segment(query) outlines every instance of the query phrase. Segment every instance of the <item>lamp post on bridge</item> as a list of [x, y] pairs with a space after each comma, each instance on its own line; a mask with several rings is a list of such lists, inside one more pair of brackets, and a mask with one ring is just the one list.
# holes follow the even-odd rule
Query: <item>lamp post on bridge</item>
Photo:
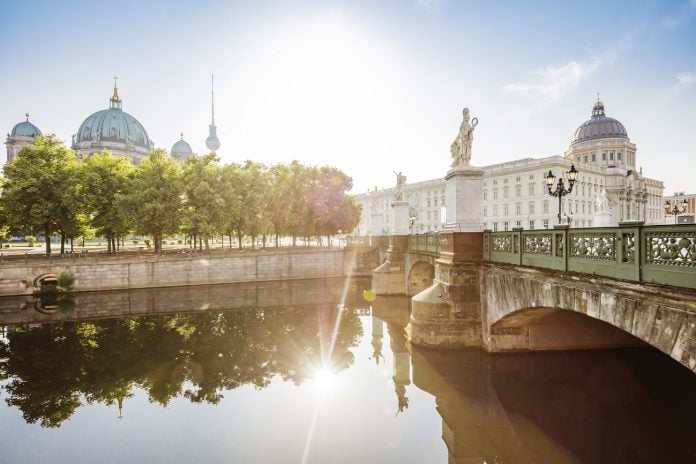
[[578, 172], [573, 164], [568, 172], [566, 172], [569, 186], [567, 190], [564, 185], [563, 178], [559, 178], [555, 191], [552, 188], [556, 178], [550, 169], [545, 178], [545, 180], [549, 195], [554, 197], [558, 197], [558, 225], [562, 224], [562, 197], [571, 193], [576, 180]]
[[677, 216], [682, 213], [686, 212], [688, 208], [688, 201], [684, 198], [682, 202], [677, 202], [677, 200], [669, 200], [665, 201], [665, 205], [664, 206], [666, 214], [670, 214], [674, 215], [674, 224], [677, 224]]

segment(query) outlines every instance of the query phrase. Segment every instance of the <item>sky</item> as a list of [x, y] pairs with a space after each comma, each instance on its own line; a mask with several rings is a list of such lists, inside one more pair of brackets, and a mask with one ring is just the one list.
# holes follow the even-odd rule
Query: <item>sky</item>
[[256, 1], [21, 1], [0, 0], [0, 60], [0, 129], [7, 133], [30, 112], [30, 120], [46, 134], [53, 133], [68, 144], [86, 116], [108, 107], [116, 75], [124, 110], [140, 121], [157, 147], [169, 150], [181, 131], [196, 153], [203, 154], [210, 121], [211, 74], [215, 74], [215, 120], [221, 145], [218, 153], [223, 163], [252, 160], [270, 165], [298, 160], [308, 164], [337, 166], [354, 179], [353, 193], [395, 185], [395, 170], [405, 173], [409, 183], [443, 177], [451, 163], [449, 147], [457, 134], [464, 106], [478, 119], [470, 161], [474, 166], [564, 154], [577, 127], [589, 118], [598, 92], [608, 115], [622, 121], [637, 149], [637, 162], [646, 176], [665, 181], [665, 196], [677, 191], [696, 192], [696, 0], [652, 1], [512, 1], [478, 2], [448, 0]]

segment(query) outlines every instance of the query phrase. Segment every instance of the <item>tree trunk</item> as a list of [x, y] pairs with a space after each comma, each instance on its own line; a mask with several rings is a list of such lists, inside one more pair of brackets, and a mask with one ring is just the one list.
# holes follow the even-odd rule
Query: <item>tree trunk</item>
[[65, 251], [65, 247], [66, 235], [64, 231], [61, 231], [61, 243], [60, 252], [61, 256], [63, 255]]
[[72, 254], [74, 250], [74, 240], [72, 237], [70, 240], [70, 253]]
[[51, 255], [51, 251], [50, 232], [48, 226], [46, 226], [44, 230], [46, 249], [46, 256], [50, 256]]
[[239, 232], [237, 233], [238, 243], [238, 247], [241, 251], [242, 247], [242, 236], [241, 232]]
[[275, 238], [275, 247], [278, 248], [279, 246], [279, 235], [276, 231]]

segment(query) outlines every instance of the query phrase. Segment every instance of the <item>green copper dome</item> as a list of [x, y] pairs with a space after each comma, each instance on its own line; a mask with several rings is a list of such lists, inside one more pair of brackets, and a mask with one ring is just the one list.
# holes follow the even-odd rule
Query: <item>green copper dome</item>
[[21, 122], [15, 125], [11, 131], [11, 135], [15, 136], [34, 137], [43, 135], [42, 133], [38, 127], [37, 127], [28, 120], [29, 116], [30, 115], [26, 114], [26, 121]]
[[182, 161], [193, 154], [191, 147], [183, 138], [183, 134], [181, 134], [181, 139], [175, 143], [172, 147], [170, 152], [171, 156], [180, 161]]
[[140, 147], [149, 150], [154, 146], [141, 123], [131, 115], [122, 110], [122, 102], [118, 94], [118, 89], [115, 84], [113, 96], [110, 100], [110, 108], [96, 112], [85, 119], [75, 136], [74, 142], [78, 144], [82, 142], [117, 142], [132, 146]]

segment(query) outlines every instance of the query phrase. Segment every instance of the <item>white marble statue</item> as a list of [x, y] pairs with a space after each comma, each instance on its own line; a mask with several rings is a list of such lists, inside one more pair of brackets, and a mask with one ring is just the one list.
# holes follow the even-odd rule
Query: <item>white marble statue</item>
[[459, 133], [451, 145], [451, 155], [453, 159], [451, 167], [454, 168], [461, 168], [469, 166], [471, 155], [471, 150], [473, 138], [473, 132], [478, 123], [478, 118], [473, 118], [470, 123], [469, 118], [469, 108], [463, 108], [463, 120], [460, 126]]
[[400, 170], [398, 173], [394, 171], [396, 178], [397, 182], [394, 195], [394, 201], [402, 201], [404, 198], [404, 192], [406, 181], [406, 177]]
[[595, 212], [605, 212], [609, 211], [608, 199], [604, 187], [599, 192], [595, 194]]

